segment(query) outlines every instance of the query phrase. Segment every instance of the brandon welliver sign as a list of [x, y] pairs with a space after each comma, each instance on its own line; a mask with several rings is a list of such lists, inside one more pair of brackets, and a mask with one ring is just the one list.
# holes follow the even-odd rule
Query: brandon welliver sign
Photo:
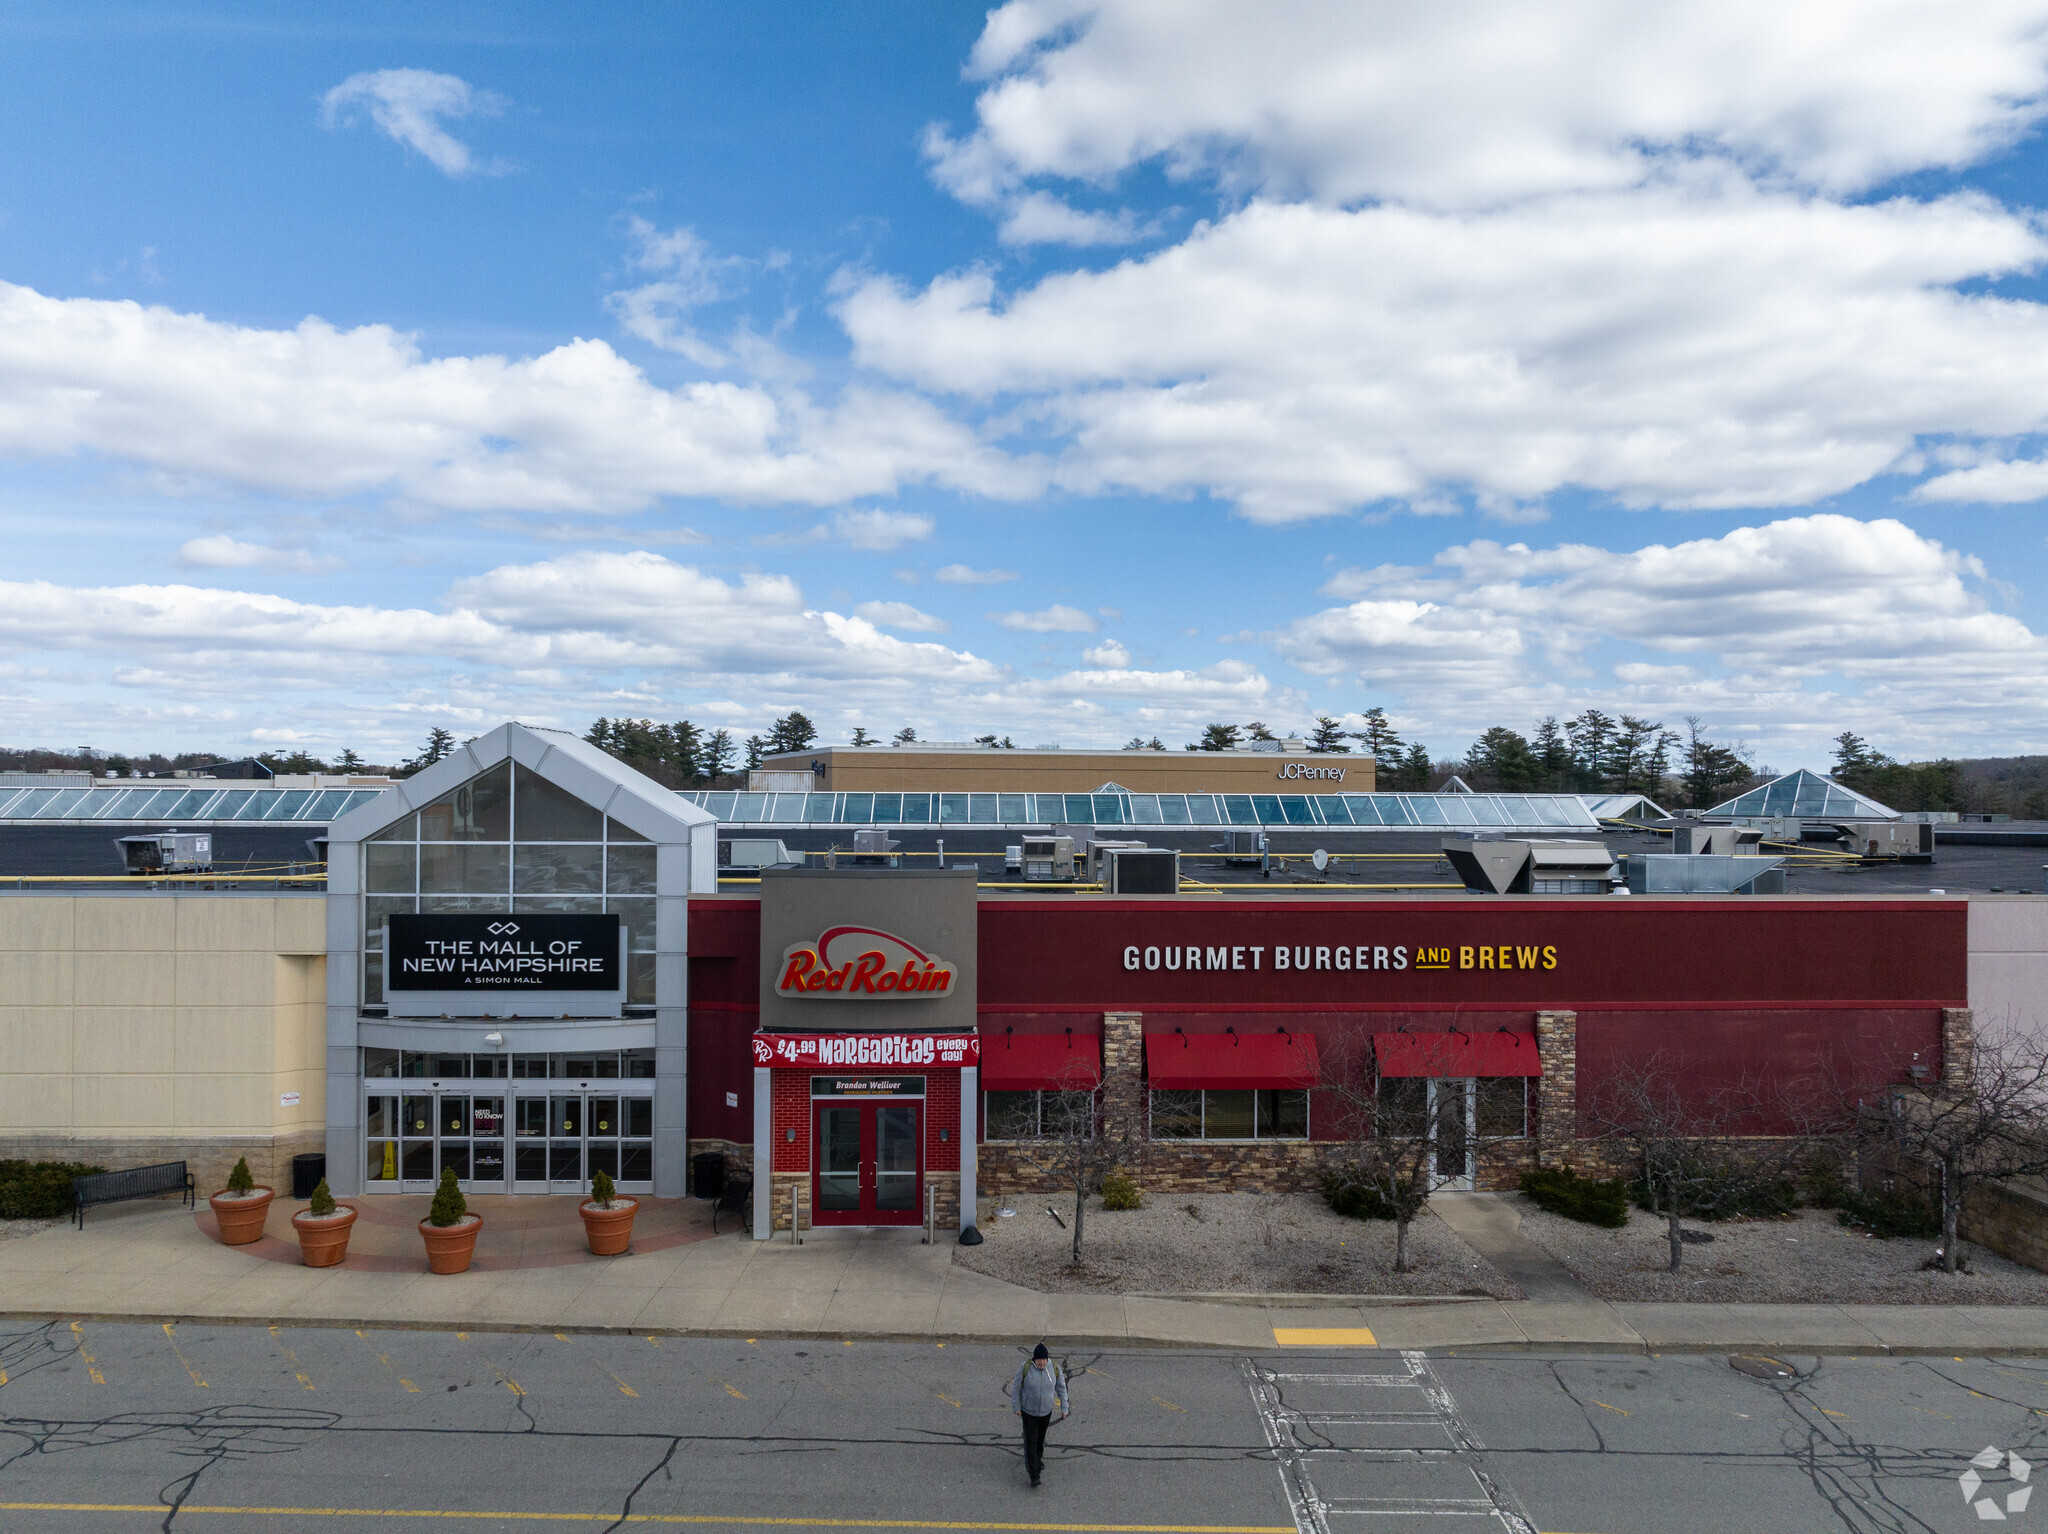
[[956, 977], [953, 964], [927, 953], [891, 933], [862, 927], [844, 926], [828, 929], [813, 943], [798, 943], [784, 950], [775, 990], [782, 997], [823, 1000], [920, 1000], [948, 994]]

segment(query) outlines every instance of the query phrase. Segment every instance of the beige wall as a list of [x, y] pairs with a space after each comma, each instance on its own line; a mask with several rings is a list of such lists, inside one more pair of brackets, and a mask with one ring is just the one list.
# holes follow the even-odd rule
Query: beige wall
[[151, 893], [132, 895], [0, 895], [0, 1155], [89, 1161], [114, 1166], [163, 1159], [188, 1159], [204, 1193], [217, 1187], [237, 1154], [247, 1154], [260, 1179], [275, 1181], [291, 1152], [320, 1148], [325, 1128], [325, 905], [322, 897]]
[[[2037, 896], [1972, 896], [1968, 905], [1968, 994], [1979, 1034], [1989, 1040], [2017, 1032], [2040, 1039], [2048, 1036], [2048, 898]], [[1930, 878], [1939, 877], [1938, 862]]]
[[[824, 763], [827, 772], [810, 783], [815, 792], [892, 791], [1088, 792], [1112, 781], [1133, 792], [1221, 792], [1298, 793], [1375, 791], [1376, 765], [1371, 756], [1335, 754], [1171, 751], [1037, 752], [1025, 750], [933, 751], [899, 748], [858, 749], [830, 747], [808, 752], [764, 759], [764, 770], [808, 770], [812, 760]], [[1281, 777], [1288, 768], [1341, 770], [1342, 778]]]

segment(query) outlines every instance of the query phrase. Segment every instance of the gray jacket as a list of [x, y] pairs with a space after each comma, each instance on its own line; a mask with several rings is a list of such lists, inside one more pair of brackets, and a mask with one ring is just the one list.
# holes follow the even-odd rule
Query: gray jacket
[[1036, 1416], [1052, 1415], [1056, 1406], [1060, 1416], [1068, 1414], [1070, 1407], [1066, 1377], [1057, 1362], [1050, 1362], [1044, 1371], [1037, 1370], [1028, 1359], [1020, 1369], [1012, 1384], [1010, 1392], [1015, 1412]]

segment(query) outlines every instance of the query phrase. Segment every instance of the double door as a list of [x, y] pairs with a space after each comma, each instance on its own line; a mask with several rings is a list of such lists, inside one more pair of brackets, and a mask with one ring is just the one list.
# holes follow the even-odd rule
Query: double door
[[812, 1220], [816, 1225], [916, 1225], [922, 1218], [922, 1100], [897, 1098], [888, 1100], [814, 1100], [814, 1183], [812, 1193]]
[[576, 1083], [555, 1084], [546, 1092], [521, 1093], [514, 1099], [513, 1192], [581, 1193], [601, 1170], [624, 1192], [651, 1192], [653, 1104], [651, 1095], [622, 1093], [616, 1090], [575, 1090]]
[[370, 1191], [432, 1192], [444, 1170], [452, 1169], [465, 1192], [583, 1193], [596, 1173], [603, 1170], [624, 1193], [652, 1192], [653, 1099], [650, 1092], [627, 1093], [608, 1083], [602, 1089], [577, 1083], [498, 1081], [485, 1090], [449, 1090], [425, 1083], [413, 1091], [370, 1090], [365, 1096], [366, 1186]]
[[1473, 1079], [1430, 1078], [1428, 1082], [1428, 1119], [1432, 1136], [1432, 1187], [1456, 1191], [1471, 1191], [1475, 1186], [1474, 1136], [1476, 1083]]
[[392, 1093], [374, 1090], [366, 1095], [365, 1119], [367, 1147], [366, 1186], [372, 1191], [432, 1192], [445, 1169], [452, 1169], [466, 1191], [502, 1191], [506, 1177], [506, 1101], [502, 1084], [489, 1093], [431, 1090]]

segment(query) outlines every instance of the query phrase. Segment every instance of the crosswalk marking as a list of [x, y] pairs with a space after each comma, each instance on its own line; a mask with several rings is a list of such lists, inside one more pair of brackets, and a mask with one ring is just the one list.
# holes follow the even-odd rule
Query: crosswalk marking
[[[1513, 1495], [1499, 1487], [1482, 1465], [1482, 1448], [1423, 1352], [1403, 1350], [1400, 1370], [1348, 1373], [1289, 1371], [1246, 1358], [1241, 1367], [1279, 1471], [1298, 1534], [1342, 1534], [1348, 1520], [1424, 1516], [1474, 1517], [1497, 1522], [1505, 1534], [1536, 1534]], [[1414, 1493], [1348, 1495], [1329, 1489], [1338, 1469], [1362, 1459], [1381, 1464], [1405, 1462], [1423, 1472], [1460, 1472], [1471, 1490], [1465, 1495], [1426, 1494], [1445, 1477], [1418, 1474]], [[1288, 1404], [1290, 1387], [1300, 1397], [1360, 1392], [1357, 1401], [1313, 1412]], [[1413, 1442], [1339, 1443], [1336, 1436], [1373, 1438], [1372, 1429], [1390, 1429], [1383, 1438], [1440, 1439], [1440, 1446], [1421, 1446]]]

